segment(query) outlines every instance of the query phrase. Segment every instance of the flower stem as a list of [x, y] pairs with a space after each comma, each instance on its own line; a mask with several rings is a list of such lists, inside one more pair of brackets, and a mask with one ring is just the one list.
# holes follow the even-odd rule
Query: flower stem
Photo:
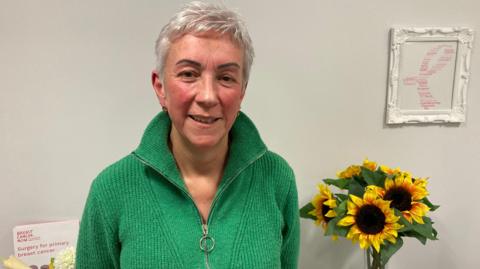
[[367, 260], [367, 268], [370, 269], [371, 269], [371, 255], [370, 248], [367, 248], [366, 252]]
[[370, 269], [385, 269], [385, 266], [381, 264], [381, 254], [374, 249], [372, 248], [368, 248], [366, 252], [367, 254], [367, 268]]

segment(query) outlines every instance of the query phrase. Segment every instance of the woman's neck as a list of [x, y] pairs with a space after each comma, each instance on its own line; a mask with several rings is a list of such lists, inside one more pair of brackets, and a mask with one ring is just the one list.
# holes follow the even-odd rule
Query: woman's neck
[[197, 148], [186, 141], [179, 136], [172, 133], [170, 136], [171, 145], [173, 154], [178, 167], [184, 179], [189, 178], [187, 179], [200, 178], [215, 181], [218, 183], [221, 179], [225, 162], [228, 152], [228, 137], [226, 137], [218, 144], [213, 147], [207, 148]]

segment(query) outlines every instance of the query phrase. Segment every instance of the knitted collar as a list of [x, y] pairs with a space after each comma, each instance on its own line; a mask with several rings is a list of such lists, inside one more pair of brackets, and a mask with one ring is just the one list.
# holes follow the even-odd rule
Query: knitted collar
[[[145, 131], [139, 146], [133, 153], [143, 162], [161, 174], [166, 178], [179, 187], [186, 191], [185, 185], [182, 179], [173, 156], [168, 146], [168, 142], [171, 125], [171, 121], [167, 113], [161, 111], [150, 123]], [[243, 170], [264, 154], [267, 149], [253, 123], [244, 113], [240, 112], [230, 131], [230, 142], [227, 162], [219, 189], [233, 179]]]

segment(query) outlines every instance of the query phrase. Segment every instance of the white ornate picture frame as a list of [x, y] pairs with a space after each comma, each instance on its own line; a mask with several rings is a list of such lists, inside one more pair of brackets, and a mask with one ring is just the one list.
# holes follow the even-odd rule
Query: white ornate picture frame
[[386, 120], [388, 124], [413, 123], [457, 123], [464, 122], [466, 116], [467, 88], [470, 76], [470, 60], [473, 43], [473, 29], [458, 27], [429, 27], [417, 28], [411, 27], [409, 28], [391, 28], [391, 40]]

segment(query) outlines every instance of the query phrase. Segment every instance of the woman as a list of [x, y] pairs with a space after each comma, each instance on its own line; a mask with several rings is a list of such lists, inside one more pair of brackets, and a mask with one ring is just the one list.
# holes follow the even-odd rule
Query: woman
[[299, 229], [297, 195], [293, 171], [283, 159], [267, 149], [250, 119], [239, 110], [245, 93], [253, 57], [253, 50], [248, 32], [237, 14], [223, 7], [193, 1], [176, 14], [162, 30], [156, 44], [157, 68], [152, 73], [152, 83], [163, 110], [148, 126], [138, 148], [131, 154], [107, 168], [93, 181], [82, 219], [77, 248], [77, 268], [213, 268], [296, 268], [299, 244]]

